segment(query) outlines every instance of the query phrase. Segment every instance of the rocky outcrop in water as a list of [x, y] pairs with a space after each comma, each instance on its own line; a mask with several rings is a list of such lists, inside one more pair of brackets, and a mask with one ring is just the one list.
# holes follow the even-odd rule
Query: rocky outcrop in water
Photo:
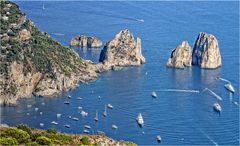
[[167, 66], [169, 67], [178, 68], [182, 68], [191, 66], [192, 60], [192, 51], [191, 47], [188, 43], [187, 41], [183, 41], [181, 44], [174, 49], [173, 49], [171, 53], [171, 57], [168, 59]]
[[193, 57], [192, 61], [193, 65], [197, 65], [201, 67], [202, 68], [214, 69], [220, 67], [222, 64], [221, 56], [220, 51], [216, 37], [214, 35], [203, 32], [201, 32], [198, 36], [193, 49]]
[[87, 47], [90, 48], [98, 48], [102, 46], [102, 41], [98, 38], [90, 36], [89, 36], [80, 35], [72, 39], [70, 43], [72, 47], [73, 46]]
[[61, 45], [61, 44], [54, 40], [46, 33], [41, 32], [34, 24], [34, 23], [27, 19], [25, 14], [21, 12], [18, 6], [14, 3], [10, 1], [1, 1], [1, 15], [7, 16], [8, 19], [0, 17], [1, 21], [0, 38], [1, 38], [0, 49], [0, 104], [11, 105], [16, 104], [17, 99], [25, 97], [31, 97], [32, 95], [43, 96], [53, 96], [58, 94], [62, 91], [65, 91], [75, 87], [80, 82], [86, 82], [97, 78], [98, 74], [102, 69], [102, 65], [97, 65], [89, 61], [81, 59], [77, 53], [72, 49]]
[[141, 51], [141, 40], [142, 39], [138, 38], [135, 40], [133, 35], [129, 30], [125, 29], [125, 30], [120, 31], [111, 41], [107, 42], [102, 51], [100, 55], [100, 57], [99, 61], [103, 63], [103, 65], [107, 68], [112, 68], [116, 66], [122, 67], [123, 66], [138, 66], [144, 63], [145, 63], [145, 59], [142, 54]]

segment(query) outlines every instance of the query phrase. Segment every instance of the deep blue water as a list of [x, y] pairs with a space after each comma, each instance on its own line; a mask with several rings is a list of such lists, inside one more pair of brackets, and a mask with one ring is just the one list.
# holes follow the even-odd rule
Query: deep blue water
[[[122, 29], [127, 28], [136, 36], [142, 37], [142, 52], [148, 62], [144, 66], [125, 68], [120, 71], [109, 71], [101, 74], [97, 81], [89, 83], [55, 98], [43, 98], [35, 97], [31, 99], [22, 99], [17, 107], [1, 107], [1, 122], [11, 125], [16, 125], [24, 122], [33, 127], [46, 129], [54, 127], [61, 131], [71, 133], [83, 133], [83, 124], [89, 124], [92, 128], [91, 134], [99, 130], [103, 131], [109, 136], [118, 140], [122, 139], [132, 141], [138, 144], [158, 144], [155, 139], [156, 135], [161, 135], [163, 145], [184, 145], [189, 144], [222, 145], [226, 144], [239, 145], [239, 106], [233, 103], [239, 101], [239, 2], [25, 2], [19, 0], [20, 7], [41, 30], [49, 33], [55, 39], [68, 46], [72, 37], [81, 34], [93, 35], [99, 37], [105, 42], [111, 39]], [[173, 48], [180, 44], [182, 40], [187, 40], [193, 46], [199, 32], [204, 31], [214, 34], [218, 39], [223, 62], [222, 68], [214, 70], [205, 70], [197, 67], [193, 67], [182, 70], [177, 70], [165, 67], [166, 62]], [[191, 89], [201, 91], [205, 88], [210, 88], [224, 99], [220, 101], [208, 92], [193, 93], [171, 92], [159, 92], [163, 89]], [[99, 49], [77, 49], [80, 56], [97, 62], [101, 48]], [[215, 79], [219, 76], [230, 80], [236, 89], [236, 93], [231, 97], [224, 87], [224, 82]], [[143, 115], [146, 124], [141, 128], [137, 125], [135, 118], [140, 111]], [[108, 117], [104, 118], [102, 114], [105, 103], [110, 103], [114, 106], [114, 110], [108, 110]], [[220, 115], [213, 111], [212, 104], [219, 101], [223, 109]], [[78, 105], [90, 114], [87, 118], [82, 118], [77, 110]], [[70, 105], [63, 104], [68, 94], [72, 96]], [[98, 124], [93, 121], [97, 109], [100, 113]], [[151, 94], [152, 90], [156, 90], [159, 98], [153, 99]], [[68, 116], [80, 117], [80, 121], [73, 121]], [[116, 124], [119, 128], [115, 130], [110, 129], [112, 124]], [[56, 113], [63, 113], [62, 118], [57, 119]], [[56, 126], [50, 125], [53, 120], [60, 123]], [[63, 124], [69, 124], [72, 128], [66, 129]], [[27, 108], [28, 103], [34, 106], [31, 108]], [[78, 95], [83, 100], [75, 100]], [[40, 127], [39, 123], [44, 123], [45, 127]], [[35, 106], [39, 108], [38, 112], [34, 111]], [[137, 20], [144, 19], [144, 23]], [[41, 9], [44, 3], [45, 10]], [[25, 115], [29, 112], [31, 116]], [[40, 110], [43, 114], [39, 114]]]

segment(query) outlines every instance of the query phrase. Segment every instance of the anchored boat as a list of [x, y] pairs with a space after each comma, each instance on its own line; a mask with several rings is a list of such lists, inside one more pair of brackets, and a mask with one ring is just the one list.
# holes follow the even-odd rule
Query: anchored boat
[[218, 112], [221, 112], [222, 110], [222, 109], [219, 103], [214, 103], [213, 105], [213, 109]]
[[139, 113], [136, 119], [140, 127], [143, 127], [144, 121], [141, 113]]
[[235, 92], [235, 90], [231, 83], [228, 83], [223, 86], [228, 90], [233, 93]]

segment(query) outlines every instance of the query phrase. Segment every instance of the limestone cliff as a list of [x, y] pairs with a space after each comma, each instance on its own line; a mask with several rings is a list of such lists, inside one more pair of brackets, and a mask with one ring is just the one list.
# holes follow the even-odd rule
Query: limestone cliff
[[110, 68], [114, 67], [115, 66], [138, 66], [144, 63], [145, 63], [145, 59], [142, 54], [141, 51], [141, 40], [140, 38], [134, 39], [133, 35], [129, 30], [125, 29], [125, 30], [120, 31], [114, 38], [105, 45], [100, 55], [100, 57], [99, 61], [103, 63], [105, 67]]
[[99, 38], [90, 36], [79, 35], [79, 36], [73, 38], [70, 43], [71, 46], [78, 46], [83, 47], [94, 48], [98, 48], [102, 46], [102, 42]]
[[97, 70], [92, 62], [86, 61], [80, 58], [74, 50], [63, 46], [59, 43], [51, 38], [47, 33], [40, 32], [33, 22], [31, 22], [15, 3], [8, 1], [1, 1], [1, 15], [0, 19], [1, 23], [0, 39], [1, 37], [0, 52], [0, 104], [15, 104], [17, 99], [23, 97], [31, 97], [32, 95], [45, 96], [51, 96], [59, 94], [62, 90], [67, 90], [74, 87], [79, 81], [83, 82], [96, 79], [98, 74], [96, 72]]
[[181, 68], [187, 67], [191, 66], [192, 62], [192, 51], [191, 47], [188, 43], [187, 41], [183, 41], [181, 44], [174, 49], [173, 49], [171, 53], [171, 57], [168, 60], [167, 65], [168, 67]]
[[214, 69], [220, 67], [222, 64], [221, 56], [220, 51], [216, 37], [214, 35], [203, 32], [201, 32], [198, 36], [193, 49], [193, 59], [192, 61], [193, 65], [198, 65], [202, 68]]

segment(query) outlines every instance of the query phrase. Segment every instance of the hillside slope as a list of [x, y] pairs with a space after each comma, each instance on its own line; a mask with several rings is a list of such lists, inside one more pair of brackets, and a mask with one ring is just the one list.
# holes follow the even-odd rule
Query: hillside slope
[[0, 49], [0, 104], [9, 104], [7, 105], [15, 104], [17, 99], [23, 97], [31, 97], [32, 95], [45, 96], [53, 96], [59, 94], [62, 90], [67, 90], [77, 85], [78, 81], [83, 82], [95, 79], [97, 78], [96, 66], [92, 62], [81, 59], [74, 50], [64, 46], [54, 40], [46, 33], [40, 31], [26, 16], [15, 3], [8, 1], [1, 1], [1, 15], [0, 19], [1, 23], [1, 29], [0, 36], [1, 40]]

